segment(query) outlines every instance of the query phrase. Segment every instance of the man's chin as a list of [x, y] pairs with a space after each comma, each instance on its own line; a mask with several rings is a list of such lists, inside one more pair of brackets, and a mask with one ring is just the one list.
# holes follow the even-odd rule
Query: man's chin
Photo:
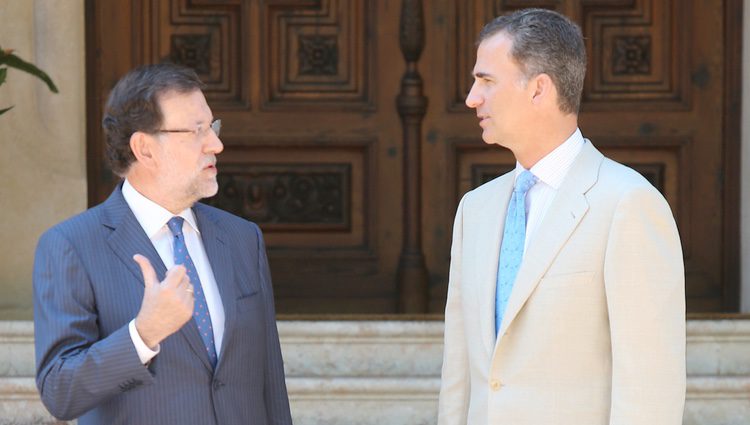
[[488, 144], [493, 144], [497, 143], [494, 140], [495, 138], [490, 130], [490, 129], [482, 127], [482, 134], [481, 136], [483, 141]]
[[497, 138], [492, 136], [492, 135], [485, 133], [483, 133], [482, 138], [485, 143], [489, 145], [500, 145], [500, 143], [497, 139]]
[[202, 199], [210, 198], [215, 196], [218, 192], [218, 187], [216, 190], [208, 191], [204, 192], [203, 195]]
[[199, 191], [199, 200], [202, 199], [210, 198], [214, 196], [218, 193], [218, 184], [214, 179], [214, 182], [204, 184]]

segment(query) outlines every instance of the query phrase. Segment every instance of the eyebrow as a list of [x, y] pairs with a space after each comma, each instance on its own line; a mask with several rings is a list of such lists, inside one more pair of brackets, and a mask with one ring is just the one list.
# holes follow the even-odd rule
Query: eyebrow
[[486, 79], [487, 78], [492, 78], [492, 75], [488, 73], [484, 72], [475, 72], [477, 73], [473, 73], [474, 78]]

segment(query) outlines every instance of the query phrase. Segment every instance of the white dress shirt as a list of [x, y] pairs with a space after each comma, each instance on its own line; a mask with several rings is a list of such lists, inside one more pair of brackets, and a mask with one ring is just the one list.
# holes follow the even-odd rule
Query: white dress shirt
[[[193, 210], [189, 208], [182, 211], [179, 216], [184, 218], [183, 232], [187, 249], [194, 264], [206, 299], [213, 330], [217, 356], [220, 356], [220, 349], [223, 338], [225, 315], [217, 284], [202, 241]], [[174, 266], [174, 259], [173, 236], [166, 223], [175, 215], [166, 209], [142, 195], [126, 179], [122, 188], [123, 197], [148, 237], [149, 237], [167, 270]], [[158, 346], [155, 352], [145, 344], [135, 328], [135, 319], [129, 323], [130, 334], [142, 363], [146, 364], [160, 351]]]
[[[538, 178], [537, 182], [527, 193], [525, 200], [527, 215], [527, 220], [524, 249], [524, 253], [537, 228], [547, 213], [549, 208], [570, 168], [575, 159], [580, 152], [585, 142], [579, 128], [563, 143], [536, 163], [529, 171]], [[526, 169], [517, 161], [515, 172], [515, 179]]]

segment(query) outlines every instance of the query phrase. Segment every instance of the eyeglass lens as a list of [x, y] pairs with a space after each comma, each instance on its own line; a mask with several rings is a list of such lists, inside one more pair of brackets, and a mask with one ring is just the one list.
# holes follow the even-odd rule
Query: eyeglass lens
[[221, 127], [221, 120], [219, 119], [215, 119], [211, 124], [211, 128], [217, 137], [220, 135]]

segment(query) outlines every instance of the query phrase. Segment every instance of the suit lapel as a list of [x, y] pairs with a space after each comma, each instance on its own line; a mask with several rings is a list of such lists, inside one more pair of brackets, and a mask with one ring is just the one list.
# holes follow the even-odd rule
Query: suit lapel
[[155, 270], [159, 280], [163, 280], [166, 273], [166, 268], [150, 240], [130, 209], [122, 195], [120, 184], [105, 202], [103, 206], [102, 224], [113, 230], [107, 241], [109, 246], [131, 272], [139, 283], [143, 286], [143, 275], [138, 265], [133, 259], [134, 254], [140, 254], [148, 258]]
[[492, 353], [495, 340], [495, 297], [497, 281], [497, 272], [501, 239], [503, 234], [505, 217], [508, 205], [512, 192], [515, 174], [511, 172], [499, 177], [494, 183], [496, 188], [488, 188], [489, 195], [484, 199], [484, 203], [479, 210], [476, 220], [470, 220], [470, 225], [477, 226], [472, 234], [478, 235], [478, 241], [476, 255], [469, 260], [468, 267], [478, 267], [478, 279], [477, 296], [479, 303], [479, 310], [482, 339], [489, 357]]
[[599, 168], [603, 157], [593, 146], [590, 141], [587, 141], [571, 168], [546, 213], [526, 251], [507, 305], [503, 322], [498, 337], [498, 343], [554, 260], [560, 250], [565, 244], [588, 210], [588, 204], [585, 194], [597, 180]]
[[[227, 243], [227, 238], [223, 230], [219, 227], [210, 211], [201, 204], [196, 204], [193, 209], [195, 213], [202, 239], [219, 291], [225, 314], [225, 325], [222, 343], [217, 368], [222, 364], [222, 360], [236, 320], [235, 301], [238, 296], [234, 282], [234, 269], [232, 265], [232, 253]], [[200, 338], [198, 334], [196, 328], [196, 336]]]
[[[107, 241], [109, 246], [130, 271], [140, 285], [144, 285], [142, 273], [138, 265], [132, 258], [134, 254], [140, 254], [148, 258], [154, 268], [159, 281], [163, 280], [166, 274], [166, 268], [159, 255], [122, 195], [120, 183], [104, 204], [104, 212], [102, 218], [102, 224], [113, 230]], [[184, 336], [191, 348], [209, 370], [212, 368], [203, 343], [194, 320], [190, 319], [178, 332]]]

